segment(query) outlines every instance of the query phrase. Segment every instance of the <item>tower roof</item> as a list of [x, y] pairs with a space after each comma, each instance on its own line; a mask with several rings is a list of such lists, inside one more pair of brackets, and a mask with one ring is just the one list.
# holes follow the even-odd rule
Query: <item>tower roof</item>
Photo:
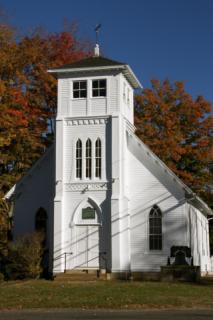
[[71, 63], [72, 64], [67, 64], [60, 66], [61, 67], [50, 69], [53, 70], [58, 70], [65, 69], [70, 68], [68, 69], [79, 68], [85, 68], [110, 66], [114, 66], [125, 65], [125, 63], [120, 62], [109, 59], [104, 57], [98, 56], [94, 56], [92, 57], [87, 58]]
[[142, 88], [142, 86], [137, 78], [131, 69], [128, 64], [109, 59], [101, 56], [94, 56], [92, 57], [86, 58], [75, 62], [70, 64], [66, 64], [59, 67], [48, 70], [48, 72], [55, 74], [83, 72], [110, 70], [120, 70], [135, 89], [140, 88]]

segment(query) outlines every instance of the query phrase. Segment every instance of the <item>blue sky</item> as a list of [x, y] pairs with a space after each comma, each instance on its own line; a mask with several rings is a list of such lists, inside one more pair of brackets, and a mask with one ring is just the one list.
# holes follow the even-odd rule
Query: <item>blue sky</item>
[[100, 36], [100, 45], [106, 56], [112, 59], [128, 63], [134, 71], [144, 87], [150, 86], [150, 79], [154, 78], [159, 79], [181, 80], [185, 82], [186, 90], [194, 96], [202, 95], [209, 101], [213, 102], [213, 0], [134, 0], [129, 1], [121, 0], [83, 0], [79, 1], [69, 0], [54, 1], [50, 0], [38, 0], [34, 1], [26, 0], [0, 0], [0, 6], [4, 8], [10, 17], [10, 21], [25, 33], [37, 26], [43, 26], [50, 31], [60, 31], [63, 26], [63, 21], [65, 17], [71, 22], [77, 22], [79, 27], [78, 35], [82, 38], [94, 41], [94, 26], [98, 23], [102, 24]]

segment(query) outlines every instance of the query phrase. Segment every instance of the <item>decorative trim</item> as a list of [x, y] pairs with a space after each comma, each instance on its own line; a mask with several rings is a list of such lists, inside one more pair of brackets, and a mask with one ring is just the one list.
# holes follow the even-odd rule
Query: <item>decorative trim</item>
[[128, 119], [125, 118], [126, 124], [126, 128], [129, 133], [134, 133], [136, 131], [136, 127], [131, 123], [130, 123]]
[[84, 125], [105, 124], [109, 121], [108, 120], [107, 118], [95, 118], [91, 119], [75, 119], [65, 120], [65, 122], [67, 126]]
[[105, 191], [109, 189], [109, 183], [107, 182], [98, 182], [96, 183], [65, 183], [64, 186], [64, 190], [67, 191], [79, 192], [96, 191]]
[[[76, 225], [85, 225], [89, 224], [90, 226], [90, 223], [85, 223], [85, 221], [81, 221], [83, 220], [81, 218], [79, 222], [79, 214], [83, 208], [85, 208], [86, 205], [90, 205], [95, 209], [97, 216], [95, 224], [101, 226], [102, 224], [103, 219], [102, 216], [102, 211], [97, 201], [94, 199], [90, 197], [84, 199], [78, 204], [73, 213], [70, 224], [70, 227], [72, 227]], [[91, 225], [94, 225], [94, 221], [89, 221], [92, 222]]]
[[60, 68], [50, 69], [49, 68], [48, 73], [57, 73], [62, 76], [63, 76], [63, 73], [76, 73], [80, 74], [80, 72], [87, 72], [92, 71], [92, 72], [96, 71], [113, 70], [120, 70], [124, 75], [133, 87], [135, 89], [141, 89], [143, 88], [141, 84], [132, 70], [127, 64], [123, 64], [123, 65], [101, 66], [97, 67], [92, 67], [72, 68]]

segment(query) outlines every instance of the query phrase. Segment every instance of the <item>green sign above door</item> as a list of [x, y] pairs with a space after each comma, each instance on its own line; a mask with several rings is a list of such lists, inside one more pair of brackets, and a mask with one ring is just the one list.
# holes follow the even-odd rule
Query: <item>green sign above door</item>
[[95, 219], [95, 209], [90, 207], [89, 207], [82, 209], [82, 217], [83, 221], [85, 219]]

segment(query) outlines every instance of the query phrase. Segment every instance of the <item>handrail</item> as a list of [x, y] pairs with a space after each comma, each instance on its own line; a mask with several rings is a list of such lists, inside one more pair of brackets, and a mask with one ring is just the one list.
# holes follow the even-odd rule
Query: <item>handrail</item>
[[[53, 257], [53, 262], [58, 260], [62, 257], [64, 256], [64, 263], [65, 269], [64, 267], [64, 272], [66, 272], [67, 259], [67, 255], [71, 255], [74, 253], [72, 252], [63, 252], [63, 253], [54, 258]], [[106, 256], [107, 252], [103, 251], [104, 252], [99, 252], [99, 257], [103, 259], [104, 260], [105, 268], [107, 268], [107, 260]]]
[[65, 252], [63, 253], [58, 256], [54, 258], [53, 257], [53, 262], [58, 260], [62, 257], [64, 256], [64, 261], [65, 259], [64, 264], [65, 264], [64, 273], [66, 271], [67, 257], [67, 255], [71, 255], [74, 253], [72, 252]]

